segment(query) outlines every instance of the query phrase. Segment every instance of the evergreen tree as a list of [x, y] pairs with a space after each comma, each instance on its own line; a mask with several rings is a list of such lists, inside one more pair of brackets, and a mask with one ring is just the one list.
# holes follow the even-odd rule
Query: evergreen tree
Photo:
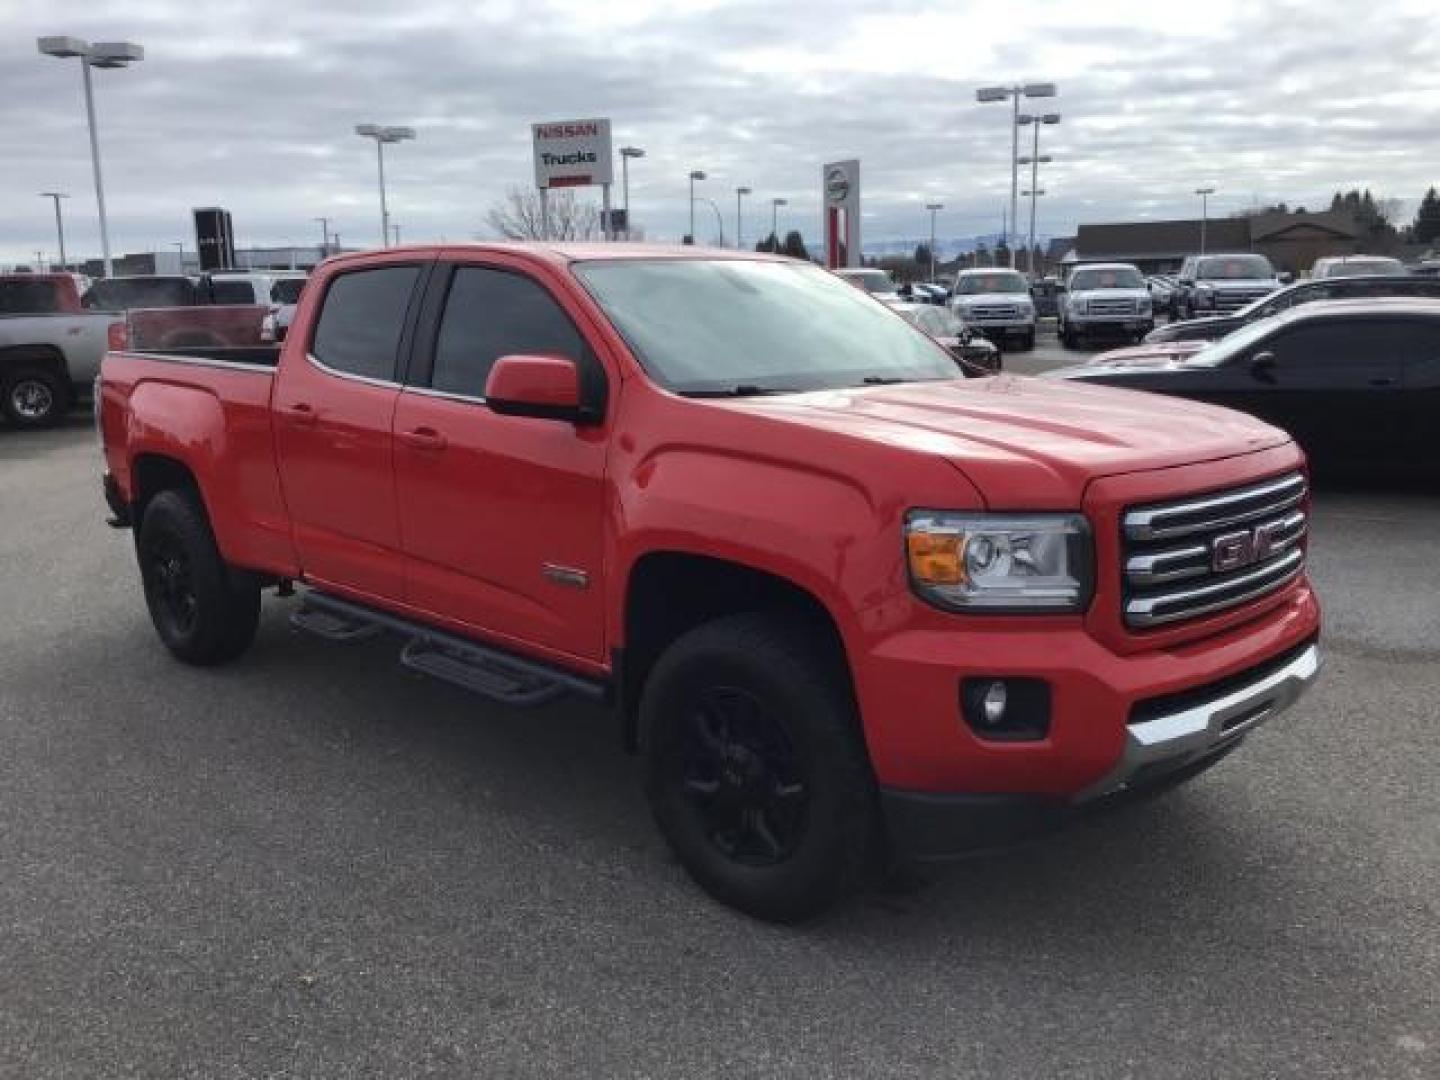
[[920, 243], [917, 247], [914, 254], [914, 262], [921, 269], [922, 273], [928, 274], [932, 256], [928, 244], [924, 243]]
[[1414, 243], [1432, 244], [1440, 239], [1440, 196], [1435, 187], [1430, 187], [1421, 201], [1411, 231], [1411, 237]]
[[792, 257], [809, 261], [809, 254], [801, 234], [798, 230], [792, 230], [787, 233], [783, 245], [783, 253]]

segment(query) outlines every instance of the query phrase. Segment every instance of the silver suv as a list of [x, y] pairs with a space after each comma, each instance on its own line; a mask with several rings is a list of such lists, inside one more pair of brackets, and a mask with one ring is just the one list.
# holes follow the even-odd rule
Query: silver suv
[[974, 268], [960, 271], [956, 277], [950, 307], [970, 328], [1000, 346], [1013, 341], [1022, 349], [1032, 349], [1035, 343], [1036, 311], [1025, 276], [1018, 271], [1002, 268]]

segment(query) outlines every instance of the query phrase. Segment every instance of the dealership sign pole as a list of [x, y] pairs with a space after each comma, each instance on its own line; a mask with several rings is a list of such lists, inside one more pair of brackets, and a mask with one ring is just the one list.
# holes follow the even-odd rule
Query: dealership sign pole
[[860, 207], [860, 164], [857, 159], [825, 164], [822, 168], [822, 199], [825, 210], [824, 224], [825, 238], [825, 263], [829, 268], [862, 266]]
[[610, 121], [606, 118], [538, 123], [532, 125], [535, 175], [541, 203], [543, 238], [549, 239], [548, 191], [552, 188], [600, 185], [602, 189], [602, 226], [606, 239], [612, 239], [610, 216], [610, 189], [613, 177]]

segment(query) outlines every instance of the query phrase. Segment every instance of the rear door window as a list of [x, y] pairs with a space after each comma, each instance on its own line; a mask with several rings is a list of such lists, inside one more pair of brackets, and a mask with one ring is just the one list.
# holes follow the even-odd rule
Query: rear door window
[[312, 339], [311, 354], [323, 365], [338, 372], [385, 381], [396, 381], [399, 348], [408, 310], [420, 270], [418, 266], [394, 266], [349, 272], [336, 277], [327, 289]]
[[217, 279], [212, 281], [211, 286], [212, 302], [217, 305], [249, 305], [257, 302], [253, 284], [247, 280], [235, 280]]
[[0, 282], [0, 314], [54, 313], [59, 310], [59, 287], [52, 281], [12, 281]]

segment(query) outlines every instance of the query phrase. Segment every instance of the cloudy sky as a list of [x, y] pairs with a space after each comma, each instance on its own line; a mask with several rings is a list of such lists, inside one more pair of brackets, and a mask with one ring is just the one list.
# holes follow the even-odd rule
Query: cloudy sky
[[356, 122], [414, 125], [420, 137], [387, 155], [392, 212], [406, 239], [472, 238], [506, 188], [531, 182], [530, 122], [608, 115], [617, 141], [646, 148], [630, 179], [634, 218], [655, 238], [676, 238], [686, 229], [686, 172], [703, 167], [732, 234], [735, 186], [752, 186], [752, 226], [775, 195], [789, 199], [781, 224], [817, 236], [821, 162], [854, 155], [862, 159], [866, 241], [924, 235], [926, 201], [943, 201], [942, 236], [997, 231], [1009, 189], [1007, 106], [976, 104], [974, 88], [998, 81], [1055, 80], [1062, 125], [1045, 129], [1040, 233], [1062, 235], [1082, 221], [1195, 215], [1195, 186], [1215, 184], [1218, 214], [1272, 199], [1319, 207], [1334, 189], [1359, 185], [1412, 203], [1440, 174], [1440, 45], [1434, 0], [1204, 0], [1134, 3], [1076, 0], [257, 0], [0, 0], [0, 264], [54, 251], [53, 217], [39, 190], [66, 190], [70, 253], [99, 253], [78, 63], [39, 56], [33, 38], [46, 33], [143, 43], [146, 61], [128, 70], [95, 72], [113, 245], [118, 253], [192, 242], [188, 208], [220, 204], [232, 209], [240, 244], [318, 240], [317, 215], [330, 216], [347, 246], [378, 241], [373, 145], [352, 134]]

